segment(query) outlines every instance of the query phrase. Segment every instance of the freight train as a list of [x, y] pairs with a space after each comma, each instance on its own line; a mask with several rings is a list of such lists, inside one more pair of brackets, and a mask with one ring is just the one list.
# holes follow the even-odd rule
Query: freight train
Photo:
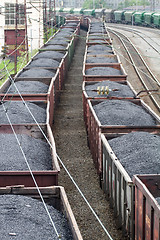
[[[143, 101], [136, 97], [136, 93], [127, 80], [127, 75], [114, 50], [111, 39], [105, 24], [93, 21], [90, 25], [87, 36], [83, 70], [83, 102], [84, 118], [88, 139], [88, 143], [96, 169], [100, 179], [100, 184], [114, 212], [118, 227], [123, 229], [124, 234], [130, 239], [153, 239], [160, 240], [160, 229], [158, 223], [160, 220], [160, 206], [158, 203], [160, 195], [159, 185], [160, 183], [160, 172], [159, 163], [160, 153], [158, 145], [160, 144], [160, 119]], [[157, 144], [154, 140], [158, 140]]]
[[106, 21], [104, 22], [115, 23], [119, 23], [126, 24], [143, 26], [160, 28], [160, 13], [154, 12], [143, 11], [127, 10], [122, 10], [102, 9], [79, 9], [61, 8], [57, 8], [56, 10], [57, 14], [69, 14], [71, 13], [77, 15], [75, 14], [80, 14], [86, 16], [92, 16], [97, 18], [99, 17], [104, 19]]
[[159, 28], [160, 26], [160, 13], [143, 11], [140, 12], [136, 11], [132, 11], [116, 10], [112, 10], [107, 12], [105, 12], [105, 16], [106, 22], [118, 23], [134, 25], [145, 26], [150, 27], [154, 27]]
[[[0, 143], [1, 147], [0, 166], [0, 188], [1, 210], [1, 220], [3, 223], [3, 229], [0, 234], [7, 238], [11, 236], [18, 236], [18, 238], [31, 239], [35, 236], [41, 239], [59, 238], [62, 233], [62, 239], [66, 239], [83, 240], [67, 198], [64, 188], [58, 185], [58, 176], [60, 172], [60, 167], [57, 158], [55, 142], [51, 127], [53, 123], [54, 111], [58, 104], [61, 90], [62, 90], [67, 73], [70, 66], [80, 31], [80, 19], [77, 18], [72, 20], [65, 19], [65, 24], [40, 48], [38, 52], [20, 72], [13, 79], [11, 75], [6, 82], [1, 86], [0, 91], [1, 102], [0, 107]], [[46, 201], [48, 203], [47, 207], [48, 211], [45, 212], [43, 205], [33, 198]], [[47, 225], [46, 232], [42, 230], [42, 216], [47, 218], [45, 221]], [[56, 221], [57, 234], [52, 227]], [[13, 215], [11, 209], [14, 209], [14, 221], [12, 221]], [[52, 218], [53, 222], [48, 220]], [[50, 213], [50, 217], [46, 216]], [[33, 229], [33, 221], [35, 224]], [[13, 229], [7, 231], [6, 229]]]
[[[15, 76], [14, 81], [22, 94], [17, 93], [17, 89], [12, 89], [10, 78], [1, 88], [1, 104], [6, 106], [6, 111], [13, 120], [13, 126], [17, 135], [21, 146], [27, 149], [26, 154], [31, 147], [35, 146], [32, 157], [34, 165], [34, 171], [33, 173], [38, 185], [48, 200], [50, 196], [55, 204], [63, 205], [64, 209], [68, 203], [61, 202], [66, 197], [62, 194], [63, 189], [51, 186], [57, 185], [60, 169], [56, 154], [56, 148], [53, 135], [51, 129], [54, 117], [54, 110], [58, 105], [60, 94], [64, 84], [66, 75], [71, 63], [80, 30], [80, 25], [88, 30], [84, 60], [83, 73], [83, 107], [89, 148], [90, 148], [95, 166], [100, 179], [100, 184], [114, 212], [118, 228], [122, 228], [124, 233], [130, 239], [138, 239], [159, 240], [160, 236], [160, 207], [159, 203], [160, 193], [160, 177], [158, 166], [159, 153], [148, 160], [149, 153], [154, 152], [160, 148], [148, 145], [154, 140], [154, 145], [158, 144], [160, 132], [160, 120], [142, 100], [135, 98], [135, 92], [127, 80], [127, 74], [114, 50], [110, 36], [104, 24], [99, 22], [90, 24], [90, 19], [85, 17], [78, 17], [70, 15], [66, 19], [66, 24], [59, 29], [55, 34], [39, 51], [26, 66]], [[37, 191], [34, 187], [34, 184], [29, 171], [21, 169], [22, 163], [17, 171], [17, 166], [11, 169], [14, 160], [7, 165], [8, 156], [4, 155], [5, 165], [2, 163], [4, 170], [0, 172], [0, 194], [9, 193], [23, 194], [37, 197]], [[39, 141], [46, 144], [46, 139], [33, 119], [28, 119], [28, 114], [19, 111], [20, 107], [19, 102], [22, 102], [22, 96], [25, 101], [24, 108], [29, 102], [29, 109], [32, 104], [33, 114], [37, 115], [37, 122], [48, 138], [54, 149], [48, 149], [47, 157], [52, 165], [52, 169], [36, 169], [37, 164], [35, 160], [40, 161], [41, 154], [38, 156], [37, 148], [41, 150], [41, 145], [37, 145]], [[8, 151], [3, 154], [10, 154], [11, 159], [21, 159], [17, 154], [15, 145], [11, 141], [13, 133], [10, 125], [3, 121], [0, 125], [0, 133], [2, 137], [7, 139], [6, 144]], [[135, 169], [137, 163], [142, 163], [141, 170], [133, 173], [126, 167], [122, 161], [126, 156], [119, 157], [117, 152], [118, 146], [123, 146], [122, 153], [126, 152], [126, 146], [127, 146], [129, 160], [127, 162], [131, 169]], [[81, 240], [82, 238], [76, 225], [71, 222], [73, 238]], [[132, 147], [136, 142], [144, 152], [139, 152]], [[12, 102], [17, 102], [17, 111], [13, 106], [13, 112], [9, 110], [12, 109]], [[146, 161], [151, 162], [150, 169], [146, 171]], [[134, 160], [130, 160], [132, 151], [139, 153], [133, 156]], [[27, 141], [25, 142], [22, 135], [26, 135]], [[41, 112], [43, 120], [38, 120]], [[135, 115], [131, 117], [130, 108]], [[65, 213], [70, 217], [71, 211]], [[55, 198], [61, 199], [59, 204]], [[141, 148], [143, 142], [147, 144]], [[102, 122], [110, 119], [110, 122]], [[123, 114], [124, 120], [120, 119]], [[7, 144], [11, 144], [9, 149]]]

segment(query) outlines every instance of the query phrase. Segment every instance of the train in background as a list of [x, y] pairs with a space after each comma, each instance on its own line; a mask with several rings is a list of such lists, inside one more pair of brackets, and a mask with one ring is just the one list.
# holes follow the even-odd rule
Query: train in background
[[135, 11], [115, 10], [109, 10], [109, 9], [104, 11], [104, 15], [105, 19], [106, 22], [117, 23], [127, 24], [143, 26], [160, 28], [160, 13], [143, 11]]
[[123, 10], [103, 9], [83, 9], [79, 8], [75, 9], [71, 8], [56, 8], [56, 14], [75, 14], [75, 15], [79, 14], [87, 16], [92, 16], [98, 18], [103, 18], [104, 21], [110, 23], [119, 23], [126, 24], [143, 26], [160, 28], [160, 13], [154, 12], [143, 11], [127, 10]]

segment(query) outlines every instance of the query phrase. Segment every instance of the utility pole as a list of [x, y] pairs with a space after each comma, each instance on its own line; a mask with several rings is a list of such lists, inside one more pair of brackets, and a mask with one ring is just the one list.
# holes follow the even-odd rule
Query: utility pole
[[25, 25], [25, 43], [26, 53], [26, 57], [27, 63], [29, 59], [28, 52], [28, 41], [27, 28], [27, 21], [26, 8], [26, 0], [24, 0], [24, 11]]
[[16, 14], [15, 19], [15, 75], [17, 72], [17, 49], [18, 43], [17, 45], [18, 41], [17, 43], [18, 33], [18, 0], [16, 0], [16, 4], [15, 9], [16, 12], [14, 13]]
[[39, 49], [40, 47], [40, 38], [41, 38], [40, 34], [41, 28], [40, 29], [41, 19], [41, 1], [39, 1]]
[[48, 38], [48, 33], [47, 29], [48, 31], [47, 26], [47, 0], [45, 0], [45, 19], [44, 17], [45, 21], [44, 23], [45, 25], [45, 32], [44, 30], [45, 34], [45, 39], [46, 37], [45, 42]]
[[55, 0], [54, 1], [54, 24], [56, 27], [56, 13]]
[[53, 11], [54, 7], [54, 3], [55, 2], [51, 1], [51, 30], [52, 28], [51, 34], [53, 37], [54, 29], [54, 9]]
[[49, 0], [49, 23], [50, 33], [51, 31], [51, 0]]

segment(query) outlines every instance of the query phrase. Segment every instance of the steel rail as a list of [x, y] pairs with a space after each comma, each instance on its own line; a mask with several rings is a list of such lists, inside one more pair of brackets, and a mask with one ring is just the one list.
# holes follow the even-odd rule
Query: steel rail
[[[147, 41], [145, 37], [142, 36], [142, 34], [147, 36], [147, 38], [151, 38], [144, 33], [141, 33], [141, 32], [132, 28], [120, 26], [119, 25], [118, 29], [125, 30], [123, 31], [135, 32], [133, 33], [139, 36], [150, 46], [159, 54], [160, 54], [160, 52], [157, 48], [152, 45], [154, 44], [152, 44], [148, 41]], [[154, 41], [155, 44], [159, 46], [160, 46], [160, 44], [158, 44], [158, 43]], [[113, 28], [114, 28], [114, 26], [110, 26]], [[116, 28], [117, 29], [117, 25]]]
[[[160, 88], [160, 83], [149, 68], [147, 64], [144, 60], [139, 52], [129, 38], [123, 34], [109, 28], [108, 29], [108, 30], [118, 37], [122, 43], [127, 53], [136, 72], [138, 76], [138, 77], [146, 90], [157, 109], [160, 111], [160, 96], [157, 94], [156, 96], [154, 91], [154, 97], [151, 90], [157, 91], [158, 92]], [[138, 63], [138, 66], [135, 64]]]

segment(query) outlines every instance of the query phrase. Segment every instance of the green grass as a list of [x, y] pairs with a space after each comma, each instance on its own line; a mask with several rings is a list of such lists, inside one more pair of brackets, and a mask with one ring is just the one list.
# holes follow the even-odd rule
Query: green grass
[[54, 35], [54, 33], [58, 30], [56, 29], [48, 28], [46, 33], [44, 35], [44, 43], [47, 42], [50, 37]]
[[[8, 58], [6, 61], [2, 60], [0, 64], [0, 77], [2, 77], [4, 74], [5, 76], [0, 80], [0, 86], [7, 80], [9, 76], [8, 74], [5, 75], [5, 73], [8, 73], [7, 72], [5, 68], [5, 64], [7, 67], [8, 71], [10, 75], [15, 74], [15, 66], [14, 68], [15, 64], [14, 61], [11, 61], [10, 64]], [[17, 72], [21, 70], [27, 63], [27, 61], [26, 56], [21, 56], [17, 58]], [[33, 49], [32, 56], [34, 56], [38, 50], [36, 48], [34, 51]], [[29, 60], [31, 59], [31, 55], [29, 52]], [[4, 69], [3, 73], [1, 70]]]

